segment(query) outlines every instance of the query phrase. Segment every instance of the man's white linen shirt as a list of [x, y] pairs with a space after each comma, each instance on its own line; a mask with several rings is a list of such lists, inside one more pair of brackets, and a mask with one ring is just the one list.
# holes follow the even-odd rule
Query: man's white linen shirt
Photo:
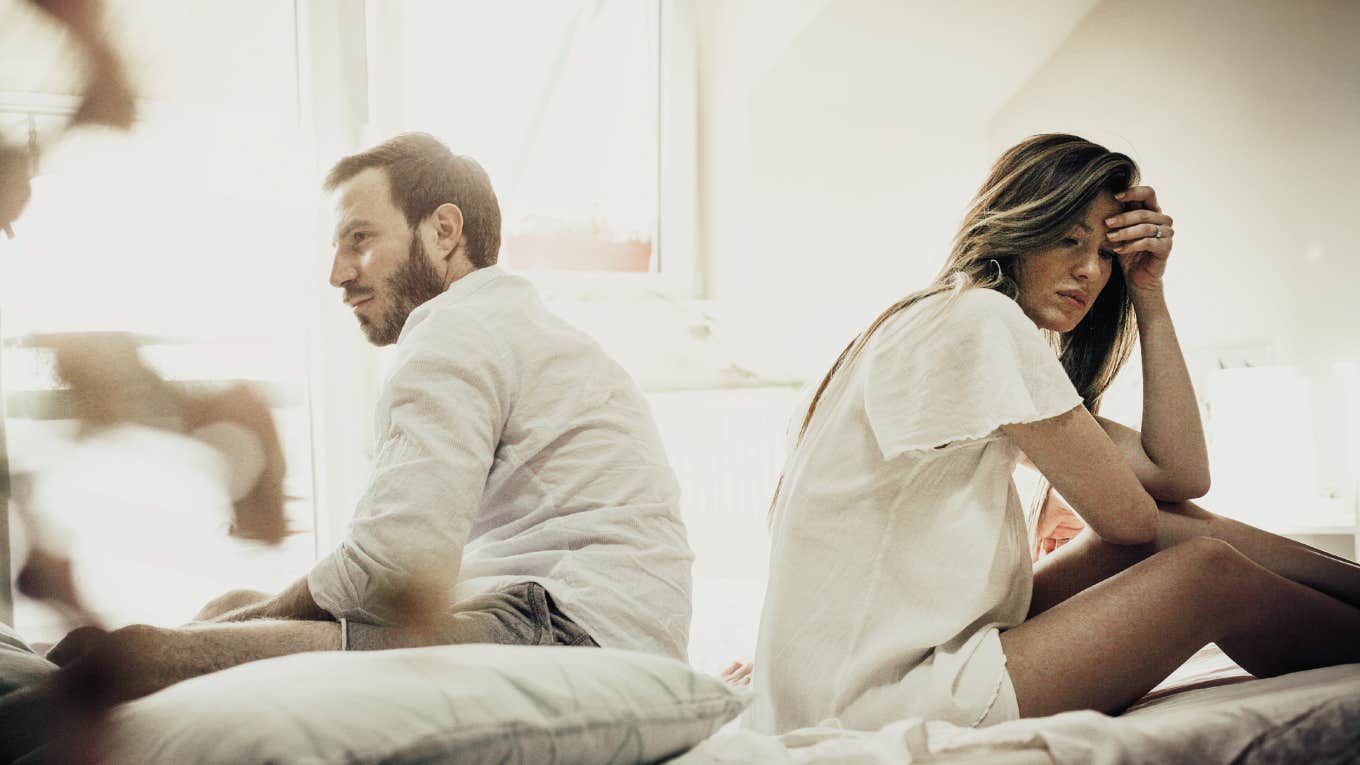
[[493, 266], [472, 272], [411, 313], [398, 340], [396, 364], [383, 389], [377, 410], [377, 454], [372, 479], [356, 510], [346, 538], [309, 573], [308, 581], [315, 603], [335, 616], [372, 624], [390, 623], [396, 614], [393, 595], [414, 581], [456, 581], [455, 602], [516, 582], [536, 581], [546, 588], [562, 611], [602, 645], [684, 658], [691, 615], [691, 553], [679, 511], [679, 491], [646, 400], [629, 375], [590, 338], [547, 310], [530, 282]]

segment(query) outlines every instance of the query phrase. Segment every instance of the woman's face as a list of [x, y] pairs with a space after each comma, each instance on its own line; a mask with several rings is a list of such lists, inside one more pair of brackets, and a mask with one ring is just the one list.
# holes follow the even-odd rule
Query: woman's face
[[1108, 230], [1105, 219], [1122, 212], [1123, 208], [1110, 192], [1101, 192], [1081, 221], [1076, 223], [1056, 245], [1020, 257], [1018, 264], [1018, 303], [1026, 315], [1040, 327], [1059, 332], [1068, 332], [1075, 328], [1085, 316], [1117, 266], [1115, 256], [1106, 237]]

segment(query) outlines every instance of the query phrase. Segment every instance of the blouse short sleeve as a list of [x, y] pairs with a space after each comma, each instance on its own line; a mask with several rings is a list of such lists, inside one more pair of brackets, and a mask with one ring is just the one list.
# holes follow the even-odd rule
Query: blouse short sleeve
[[883, 325], [865, 348], [865, 408], [869, 423], [885, 460], [909, 451], [937, 449], [952, 443], [985, 438], [1001, 425], [1049, 419], [1083, 403], [1052, 349], [1037, 328], [1014, 301], [991, 289], [968, 289], [951, 301], [948, 294], [926, 298]]

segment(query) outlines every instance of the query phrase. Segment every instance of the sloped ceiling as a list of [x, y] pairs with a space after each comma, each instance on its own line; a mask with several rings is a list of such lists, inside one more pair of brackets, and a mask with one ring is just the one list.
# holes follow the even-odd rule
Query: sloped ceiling
[[[793, 34], [769, 67], [767, 87], [774, 90], [794, 89], [825, 108], [859, 112], [883, 99], [918, 104], [923, 113], [947, 111], [949, 120], [961, 124], [985, 124], [1050, 57], [1100, 0], [1029, 0], [1020, 3], [1003, 0], [973, 0], [945, 3], [922, 0], [837, 0], [823, 3]], [[891, 73], [892, 88], [881, 88], [885, 73]], [[781, 61], [798, 62], [795, 66], [783, 67]]]

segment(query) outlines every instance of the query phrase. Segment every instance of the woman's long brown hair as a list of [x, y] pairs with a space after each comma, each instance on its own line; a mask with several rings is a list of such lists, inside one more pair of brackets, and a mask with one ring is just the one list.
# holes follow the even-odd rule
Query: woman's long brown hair
[[[1057, 243], [1088, 210], [1101, 191], [1117, 193], [1137, 184], [1140, 173], [1132, 158], [1073, 135], [1044, 134], [1029, 138], [1005, 152], [995, 164], [968, 208], [942, 271], [927, 288], [906, 296], [886, 309], [842, 351], [815, 391], [795, 440], [795, 451], [802, 442], [821, 399], [837, 371], [852, 364], [874, 333], [890, 318], [923, 299], [945, 292], [953, 292], [952, 300], [965, 289], [993, 289], [1015, 300], [1018, 293], [1017, 273], [1020, 259]], [[1110, 279], [1081, 323], [1067, 334], [1044, 331], [1087, 409], [1096, 412], [1102, 395], [1131, 354], [1138, 333], [1132, 303], [1120, 267], [1114, 267]], [[770, 504], [768, 520], [772, 523], [783, 481], [782, 473]], [[1048, 491], [1040, 493], [1040, 505]]]

